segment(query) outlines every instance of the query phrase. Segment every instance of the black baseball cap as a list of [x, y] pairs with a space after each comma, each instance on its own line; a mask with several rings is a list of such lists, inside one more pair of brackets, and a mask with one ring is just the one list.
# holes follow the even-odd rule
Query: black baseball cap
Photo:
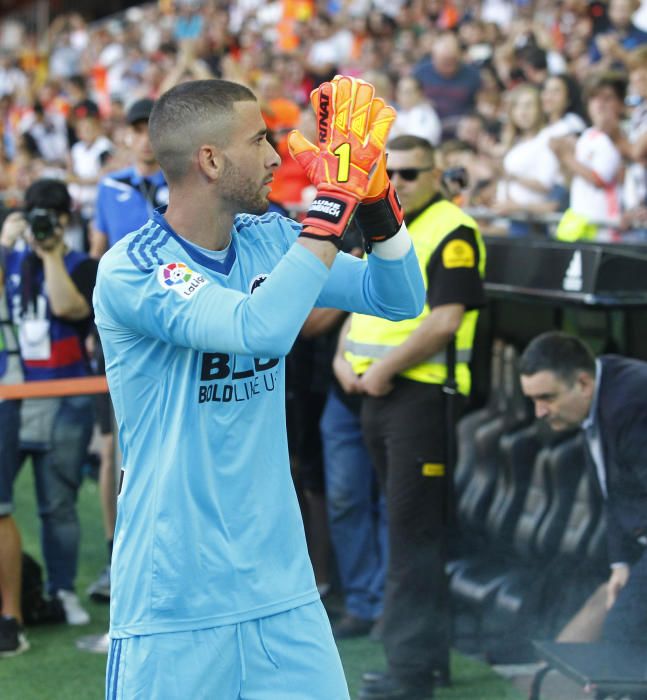
[[91, 118], [99, 118], [100, 114], [98, 105], [93, 100], [85, 99], [74, 106], [72, 111], [74, 116], [76, 119]]
[[69, 213], [71, 210], [71, 199], [66, 184], [60, 180], [45, 178], [33, 182], [27, 189], [25, 193], [24, 200], [25, 209], [29, 211], [36, 208], [48, 209], [57, 211], [61, 213]]
[[129, 108], [126, 115], [126, 120], [129, 125], [133, 125], [137, 122], [144, 121], [148, 122], [151, 113], [154, 105], [154, 100], [147, 98], [143, 98], [133, 103]]

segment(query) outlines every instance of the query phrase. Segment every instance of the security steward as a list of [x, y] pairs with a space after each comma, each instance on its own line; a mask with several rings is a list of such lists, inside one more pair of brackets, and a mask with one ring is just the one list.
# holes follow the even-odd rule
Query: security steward
[[440, 172], [435, 164], [433, 147], [423, 138], [402, 134], [388, 144], [388, 170], [400, 197], [409, 230], [426, 284], [427, 302], [419, 318], [395, 323], [363, 315], [353, 315], [347, 339], [345, 357], [358, 377], [357, 390], [362, 393], [362, 424], [365, 440], [386, 496], [390, 553], [385, 593], [382, 638], [388, 663], [387, 673], [365, 673], [359, 700], [421, 700], [432, 696], [435, 682], [449, 683], [449, 651], [451, 628], [447, 583], [444, 570], [451, 495], [451, 467], [455, 422], [471, 384], [469, 364], [478, 312], [484, 303], [485, 248], [476, 222], [440, 194]]

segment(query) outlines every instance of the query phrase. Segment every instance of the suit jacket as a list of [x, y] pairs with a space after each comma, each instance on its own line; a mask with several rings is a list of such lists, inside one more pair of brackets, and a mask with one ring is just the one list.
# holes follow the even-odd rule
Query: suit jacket
[[601, 439], [607, 478], [608, 553], [610, 562], [622, 562], [633, 563], [643, 553], [643, 548], [637, 541], [638, 537], [647, 536], [647, 362], [611, 355], [600, 357], [601, 369], [596, 412], [593, 418]]

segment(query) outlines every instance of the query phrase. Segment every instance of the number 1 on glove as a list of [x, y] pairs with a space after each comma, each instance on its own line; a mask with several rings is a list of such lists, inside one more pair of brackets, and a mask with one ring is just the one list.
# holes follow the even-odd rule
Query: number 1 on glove
[[343, 183], [348, 182], [350, 170], [350, 162], [351, 148], [350, 143], [346, 142], [337, 147], [333, 153], [337, 156], [338, 160], [337, 178], [337, 182]]

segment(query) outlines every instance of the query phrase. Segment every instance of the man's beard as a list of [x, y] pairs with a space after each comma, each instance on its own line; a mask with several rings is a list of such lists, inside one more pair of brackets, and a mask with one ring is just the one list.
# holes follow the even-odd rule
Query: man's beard
[[225, 155], [225, 164], [220, 191], [221, 197], [228, 202], [232, 210], [237, 213], [247, 213], [257, 215], [265, 213], [269, 205], [267, 198], [261, 192], [261, 186], [242, 175], [236, 164]]

